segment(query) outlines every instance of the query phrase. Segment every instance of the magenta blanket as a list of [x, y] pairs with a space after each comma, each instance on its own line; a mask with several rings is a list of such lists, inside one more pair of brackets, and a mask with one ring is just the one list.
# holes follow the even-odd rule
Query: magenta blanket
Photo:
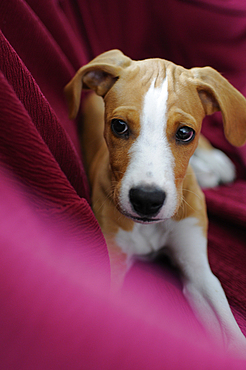
[[[163, 1], [67, 0], [9, 0], [0, 2], [0, 245], [1, 264], [0, 275], [0, 369], [233, 369], [245, 369], [246, 364], [233, 358], [227, 358], [210, 344], [183, 297], [178, 277], [165, 261], [151, 264], [138, 263], [129, 274], [121, 297], [109, 298], [109, 262], [104, 238], [89, 206], [89, 190], [82, 163], [76, 123], [68, 119], [67, 108], [63, 94], [63, 88], [79, 67], [101, 52], [117, 47], [133, 58], [162, 57], [188, 67], [210, 65], [217, 69], [246, 95], [246, 6], [244, 0], [227, 1], [215, 0], [167, 0]], [[220, 115], [215, 115], [204, 123], [203, 131], [213, 144], [226, 152], [236, 164], [238, 177], [234, 184], [205, 191], [210, 219], [209, 238], [209, 256], [212, 269], [222, 282], [232, 308], [242, 330], [246, 333], [246, 148], [233, 148], [224, 138]]]

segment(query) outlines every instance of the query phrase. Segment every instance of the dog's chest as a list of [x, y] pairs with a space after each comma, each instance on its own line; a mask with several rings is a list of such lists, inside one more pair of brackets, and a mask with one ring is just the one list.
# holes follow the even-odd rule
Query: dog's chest
[[130, 231], [126, 231], [120, 228], [115, 238], [117, 244], [122, 250], [125, 253], [130, 257], [133, 256], [144, 256], [156, 253], [165, 246], [168, 240], [170, 233], [172, 229], [172, 224], [171, 220], [167, 220], [167, 221], [159, 223], [145, 225], [145, 224], [134, 223], [134, 228]]

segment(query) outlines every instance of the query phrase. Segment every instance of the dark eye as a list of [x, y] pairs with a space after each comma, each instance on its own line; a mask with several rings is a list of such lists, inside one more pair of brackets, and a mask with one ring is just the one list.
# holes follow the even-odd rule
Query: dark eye
[[111, 128], [113, 132], [117, 137], [121, 137], [128, 138], [129, 136], [129, 129], [127, 123], [124, 122], [124, 121], [117, 119], [113, 119], [111, 123]]
[[194, 139], [195, 135], [195, 131], [191, 128], [186, 126], [182, 126], [184, 127], [179, 128], [176, 134], [176, 140], [179, 142], [186, 143], [190, 142]]

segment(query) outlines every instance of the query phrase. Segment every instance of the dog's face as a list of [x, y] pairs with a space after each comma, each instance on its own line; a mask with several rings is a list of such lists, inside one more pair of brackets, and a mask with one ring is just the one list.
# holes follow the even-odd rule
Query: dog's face
[[124, 214], [139, 222], [153, 222], [162, 221], [173, 216], [179, 207], [182, 199], [182, 186], [189, 160], [196, 148], [204, 111], [201, 101], [194, 86], [187, 84], [185, 77], [180, 83], [180, 75], [184, 73], [184, 69], [161, 60], [151, 60], [139, 63], [123, 78], [118, 79], [105, 96], [105, 139], [108, 146], [112, 176], [112, 186], [115, 205]]
[[[246, 139], [245, 125], [246, 119], [246, 106], [244, 97], [235, 89], [216, 71], [208, 67], [188, 70], [167, 61], [159, 59], [152, 59], [141, 61], [133, 61], [118, 51], [111, 51], [103, 54], [79, 70], [76, 75], [66, 88], [67, 95], [70, 106], [71, 117], [76, 116], [79, 106], [82, 86], [96, 91], [98, 95], [103, 96], [105, 103], [105, 139], [109, 150], [111, 183], [113, 198], [116, 207], [124, 214], [138, 222], [155, 222], [162, 221], [173, 216], [177, 212], [182, 200], [182, 186], [190, 159], [196, 148], [203, 118], [207, 114], [222, 110], [225, 132], [229, 141], [235, 145], [242, 145]], [[237, 116], [237, 125], [234, 124]]]

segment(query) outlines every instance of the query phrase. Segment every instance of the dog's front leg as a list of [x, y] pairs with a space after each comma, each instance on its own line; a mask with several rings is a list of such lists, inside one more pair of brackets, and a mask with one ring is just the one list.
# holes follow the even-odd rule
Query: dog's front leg
[[171, 256], [174, 262], [180, 270], [183, 282], [183, 292], [198, 319], [212, 338], [223, 345], [223, 347], [246, 357], [246, 340], [238, 326], [230, 308], [224, 292], [219, 281], [213, 274], [208, 263], [207, 252], [207, 241], [197, 220], [195, 217], [189, 217], [179, 221], [174, 221], [174, 225], [170, 235], [169, 243]]
[[125, 277], [129, 269], [131, 264], [129, 259], [125, 253], [123, 253], [119, 246], [117, 244], [112, 236], [104, 235], [105, 237], [108, 249], [109, 258], [110, 262], [110, 289], [112, 294], [119, 294], [124, 283]]

